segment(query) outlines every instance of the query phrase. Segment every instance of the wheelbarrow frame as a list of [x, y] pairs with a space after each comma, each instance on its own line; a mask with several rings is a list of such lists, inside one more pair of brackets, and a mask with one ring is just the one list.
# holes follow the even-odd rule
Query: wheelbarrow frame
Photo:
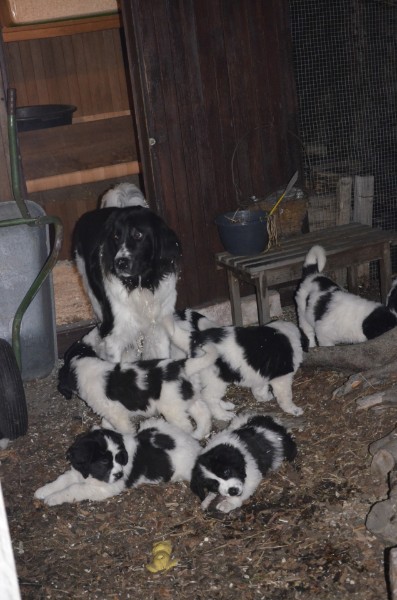
[[52, 248], [48, 257], [43, 266], [17, 308], [12, 325], [11, 348], [6, 340], [0, 339], [0, 354], [3, 358], [0, 373], [0, 437], [13, 439], [26, 434], [28, 421], [25, 395], [21, 375], [21, 344], [20, 333], [22, 321], [26, 311], [55, 265], [62, 245], [63, 233], [63, 223], [57, 216], [46, 216], [32, 217], [22, 196], [21, 187], [21, 181], [20, 158], [18, 148], [16, 118], [16, 89], [9, 88], [7, 98], [8, 129], [11, 175], [13, 196], [21, 214], [21, 218], [8, 219], [0, 221], [0, 227], [13, 227], [23, 225], [28, 225], [32, 227], [39, 227], [54, 226], [54, 238]]

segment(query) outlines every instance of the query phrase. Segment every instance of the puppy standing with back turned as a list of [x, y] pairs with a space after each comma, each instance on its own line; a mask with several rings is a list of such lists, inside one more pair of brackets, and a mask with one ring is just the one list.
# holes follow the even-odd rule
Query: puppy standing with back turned
[[160, 322], [164, 316], [173, 314], [177, 295], [176, 286], [180, 266], [181, 248], [179, 240], [176, 235], [159, 216], [150, 210], [140, 190], [134, 184], [120, 184], [103, 196], [101, 208], [85, 213], [76, 224], [73, 236], [73, 248], [77, 266], [98, 320], [97, 335], [98, 344], [95, 350], [100, 357], [111, 362], [120, 362], [127, 351], [130, 358], [166, 358], [170, 356], [170, 341]]
[[348, 344], [359, 343], [379, 336], [397, 325], [397, 278], [393, 283], [387, 299], [386, 306], [378, 302], [366, 299], [348, 292], [322, 273], [326, 263], [326, 252], [321, 246], [315, 245], [310, 250], [306, 256], [302, 271], [302, 278], [296, 291], [295, 298], [299, 325], [309, 340], [309, 347], [320, 346], [333, 346], [337, 344]]

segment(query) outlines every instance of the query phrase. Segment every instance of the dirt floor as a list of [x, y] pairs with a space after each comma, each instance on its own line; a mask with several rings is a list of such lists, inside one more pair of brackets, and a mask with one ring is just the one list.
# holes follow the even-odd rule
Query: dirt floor
[[[303, 418], [282, 416], [274, 402], [258, 406], [246, 390], [231, 387], [228, 394], [238, 405], [240, 411], [247, 408], [276, 414], [290, 426], [299, 448], [299, 455], [293, 464], [287, 464], [264, 480], [254, 496], [241, 508], [228, 515], [201, 511], [198, 500], [184, 483], [153, 486], [145, 485], [101, 503], [87, 502], [50, 508], [33, 499], [34, 491], [67, 469], [65, 453], [75, 436], [100, 420], [78, 399], [66, 400], [56, 391], [56, 371], [47, 379], [26, 384], [30, 424], [27, 435], [14, 441], [6, 450], [0, 452], [0, 472], [23, 600], [72, 598], [110, 600], [118, 598], [213, 600], [217, 599], [316, 600], [352, 599], [379, 600], [388, 598], [385, 571], [385, 547], [365, 529], [365, 519], [371, 505], [386, 496], [387, 488], [374, 481], [369, 469], [368, 444], [394, 429], [397, 419], [397, 408], [366, 411], [358, 410], [355, 397], [333, 400], [331, 392], [347, 378], [335, 372], [310, 371], [300, 368], [294, 383], [294, 401], [305, 409]], [[145, 566], [150, 561], [153, 542], [169, 538], [178, 565], [166, 573], [151, 574]]]

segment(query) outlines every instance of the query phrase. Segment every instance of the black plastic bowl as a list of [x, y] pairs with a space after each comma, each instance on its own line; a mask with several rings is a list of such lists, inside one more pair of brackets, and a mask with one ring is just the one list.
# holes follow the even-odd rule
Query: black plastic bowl
[[16, 114], [17, 128], [19, 132], [41, 129], [71, 124], [72, 122], [72, 114], [78, 107], [71, 105], [49, 104], [47, 105], [43, 105], [20, 107], [16, 108]]
[[267, 218], [267, 212], [260, 210], [241, 210], [239, 211], [227, 212], [217, 217], [215, 222], [218, 228], [220, 238], [225, 250], [234, 255], [253, 255], [258, 254], [265, 250], [268, 243]]

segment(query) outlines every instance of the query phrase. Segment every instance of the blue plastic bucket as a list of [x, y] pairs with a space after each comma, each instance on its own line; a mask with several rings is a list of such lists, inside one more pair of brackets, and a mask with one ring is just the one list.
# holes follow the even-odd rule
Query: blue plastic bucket
[[263, 252], [267, 246], [268, 242], [267, 219], [267, 212], [260, 210], [241, 210], [237, 211], [228, 212], [218, 216], [215, 221], [218, 228], [220, 238], [225, 250], [234, 255], [254, 255]]

